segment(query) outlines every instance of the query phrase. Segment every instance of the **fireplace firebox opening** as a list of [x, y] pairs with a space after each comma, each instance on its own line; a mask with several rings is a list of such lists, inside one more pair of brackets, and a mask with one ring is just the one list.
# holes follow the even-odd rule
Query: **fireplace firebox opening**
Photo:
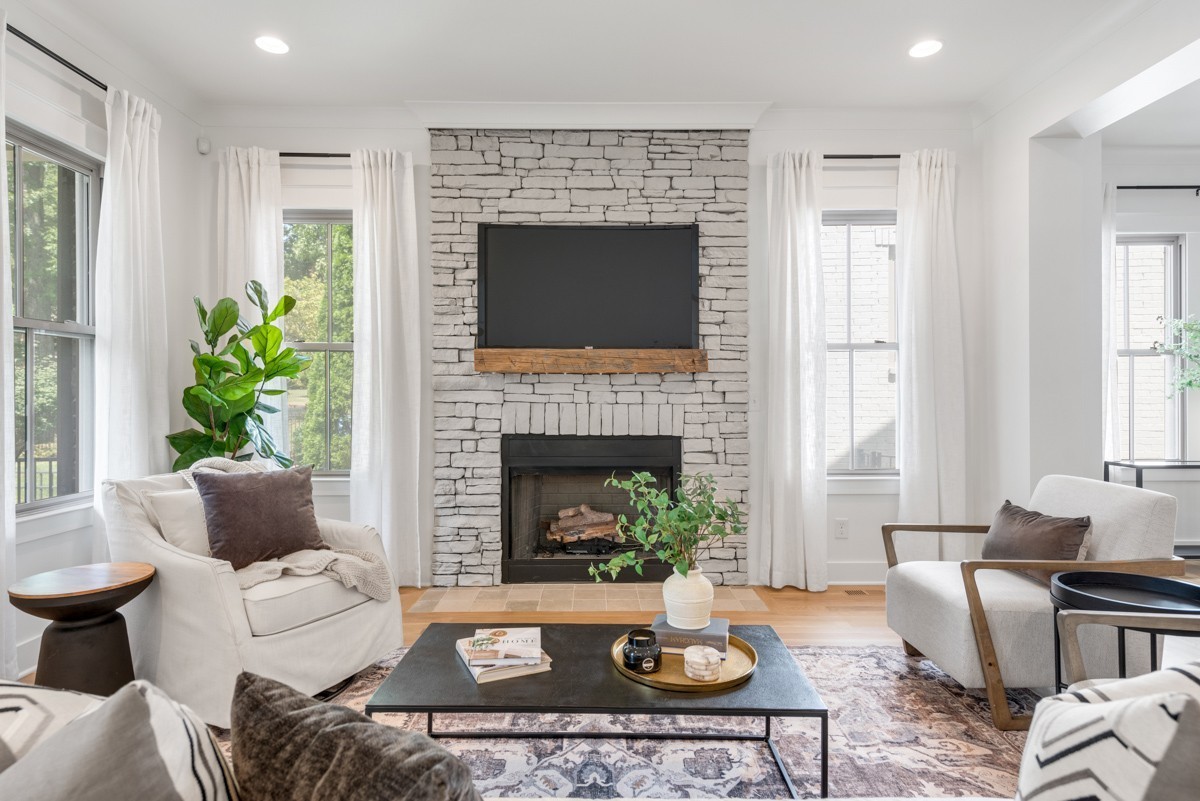
[[[678, 483], [682, 460], [681, 439], [669, 436], [574, 436], [503, 435], [501, 445], [502, 489], [501, 493], [502, 579], [503, 583], [591, 581], [586, 568], [620, 551], [637, 548], [635, 544], [619, 541], [616, 531], [619, 515], [635, 516], [626, 491], [604, 485], [609, 477], [627, 478], [634, 472], [651, 472], [659, 486], [674, 491]], [[670, 575], [670, 568], [652, 559], [646, 563], [643, 577], [624, 570], [617, 579], [623, 581], [659, 581]]]

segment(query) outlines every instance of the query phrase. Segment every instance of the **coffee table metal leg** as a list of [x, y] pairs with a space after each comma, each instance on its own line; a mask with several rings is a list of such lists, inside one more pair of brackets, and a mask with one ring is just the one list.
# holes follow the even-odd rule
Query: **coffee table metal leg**
[[1154, 632], [1149, 632], [1150, 640], [1150, 671], [1153, 672], [1159, 670], [1158, 662], [1157, 639], [1157, 634]]
[[435, 736], [434, 733], [434, 715], [432, 711], [427, 714], [427, 735], [431, 738]]

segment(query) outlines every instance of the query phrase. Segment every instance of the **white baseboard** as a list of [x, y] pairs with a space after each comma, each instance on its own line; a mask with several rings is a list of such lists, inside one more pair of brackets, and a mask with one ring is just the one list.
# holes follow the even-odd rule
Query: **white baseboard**
[[828, 584], [833, 585], [861, 584], [868, 585], [882, 585], [886, 580], [887, 564], [883, 561], [862, 561], [860, 562], [830, 562], [828, 566]]

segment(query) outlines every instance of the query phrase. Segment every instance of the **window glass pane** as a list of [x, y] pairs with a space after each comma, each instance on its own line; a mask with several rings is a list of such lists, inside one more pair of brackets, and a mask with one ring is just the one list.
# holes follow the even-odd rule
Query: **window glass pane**
[[854, 352], [853, 401], [854, 425], [854, 444], [853, 465], [855, 469], [896, 469], [896, 414], [897, 410], [896, 379], [896, 351], [865, 350]]
[[26, 349], [26, 332], [17, 329], [14, 333], [14, 400], [15, 448], [17, 472], [16, 478], [17, 486], [17, 504], [25, 503], [27, 499], [25, 470], [27, 461]]
[[1134, 459], [1157, 459], [1168, 458], [1175, 455], [1167, 452], [1167, 423], [1171, 410], [1170, 388], [1168, 384], [1168, 359], [1160, 356], [1135, 357], [1133, 395]]
[[353, 352], [335, 351], [329, 353], [329, 385], [331, 414], [330, 419], [330, 470], [350, 470], [353, 366]]
[[39, 500], [75, 493], [88, 488], [81, 486], [79, 471], [80, 453], [80, 399], [81, 341], [74, 338], [34, 333], [34, 365], [33, 388], [34, 407], [31, 419], [33, 430], [34, 485], [29, 500]]
[[892, 266], [895, 225], [856, 225], [851, 227], [851, 342], [895, 341], [894, 320], [894, 271]]
[[22, 250], [23, 316], [60, 322], [69, 320], [83, 322], [78, 315], [80, 277], [79, 222], [86, 218], [86, 177], [24, 148], [21, 152], [22, 206]]
[[1164, 330], [1161, 318], [1169, 316], [1168, 303], [1168, 281], [1171, 251], [1169, 246], [1154, 244], [1130, 244], [1127, 248], [1128, 270], [1128, 307], [1129, 347], [1135, 349], [1148, 349], [1164, 339]]
[[289, 380], [287, 396], [287, 422], [289, 442], [288, 455], [299, 465], [311, 465], [318, 470], [327, 469], [325, 395], [326, 378], [325, 353], [310, 353], [313, 359], [311, 366], [297, 377]]
[[353, 342], [353, 259], [352, 226], [348, 224], [336, 224], [331, 226], [333, 264], [332, 279], [333, 310], [334, 308], [332, 342]]
[[845, 351], [828, 351], [827, 356], [827, 407], [826, 412], [827, 466], [829, 470], [848, 470], [852, 467], [850, 459], [850, 402], [849, 353]]
[[848, 342], [847, 333], [847, 235], [848, 227], [844, 225], [822, 225], [822, 236], [821, 240], [827, 338], [829, 342]]
[[284, 228], [284, 292], [296, 298], [298, 304], [283, 321], [287, 340], [294, 342], [328, 342], [328, 268], [329, 226], [325, 224], [285, 223]]

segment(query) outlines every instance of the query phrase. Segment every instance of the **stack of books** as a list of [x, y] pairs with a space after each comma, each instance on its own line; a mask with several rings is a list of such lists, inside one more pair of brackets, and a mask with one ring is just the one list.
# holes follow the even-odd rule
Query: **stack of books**
[[655, 633], [657, 642], [665, 654], [682, 654], [687, 647], [695, 645], [702, 645], [711, 647], [718, 651], [723, 661], [727, 657], [730, 619], [712, 617], [707, 627], [697, 630], [681, 629], [668, 625], [666, 613], [659, 613], [649, 628]]
[[481, 684], [498, 680], [545, 672], [551, 669], [551, 659], [541, 648], [540, 628], [495, 628], [476, 630], [474, 637], [461, 639], [456, 642], [456, 650], [477, 682]]

